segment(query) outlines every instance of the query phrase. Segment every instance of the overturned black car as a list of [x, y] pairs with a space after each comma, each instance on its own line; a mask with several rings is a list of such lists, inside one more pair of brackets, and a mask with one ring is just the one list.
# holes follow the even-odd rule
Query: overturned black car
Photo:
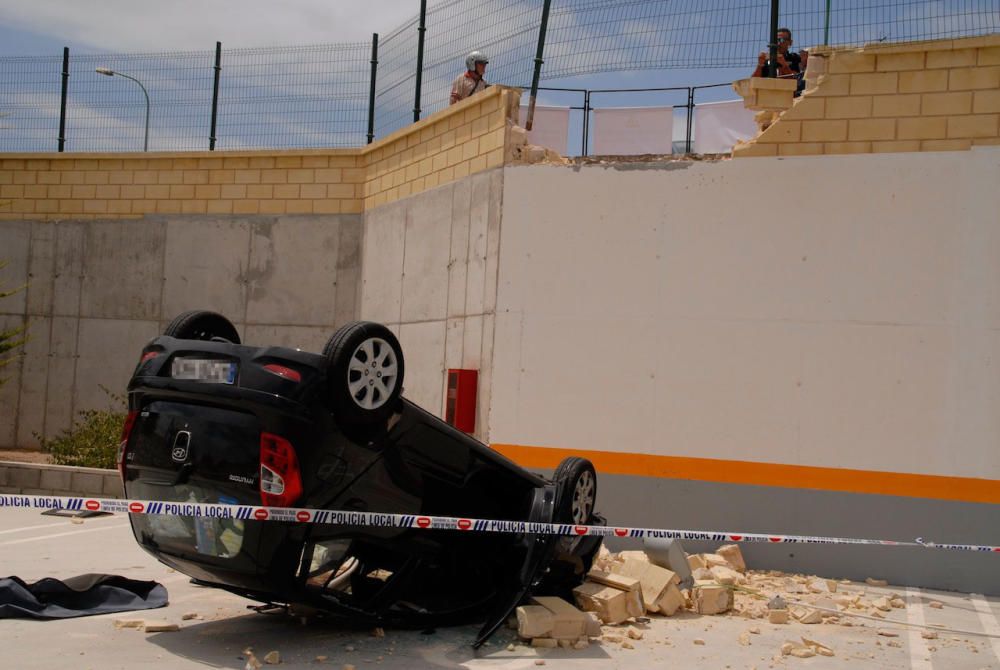
[[[320, 355], [289, 348], [243, 346], [233, 325], [218, 313], [199, 311], [182, 314], [144, 348], [128, 388], [129, 412], [118, 458], [128, 499], [254, 505], [579, 524], [604, 524], [595, 512], [596, 474], [589, 460], [566, 458], [550, 481], [527, 471], [402, 397], [404, 358], [396, 337], [382, 324], [351, 322], [334, 333]], [[164, 563], [200, 581], [265, 603], [305, 606], [361, 624], [425, 626], [486, 620], [475, 644], [480, 646], [530, 593], [564, 595], [583, 578], [600, 546], [600, 538], [483, 533], [132, 514], [131, 524], [138, 543]]]

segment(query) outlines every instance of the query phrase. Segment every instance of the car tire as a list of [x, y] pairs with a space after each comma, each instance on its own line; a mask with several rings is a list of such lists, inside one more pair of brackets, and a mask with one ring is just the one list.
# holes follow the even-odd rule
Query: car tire
[[192, 310], [179, 315], [170, 322], [164, 331], [164, 335], [180, 339], [211, 341], [215, 339], [221, 339], [233, 344], [240, 344], [241, 340], [235, 326], [224, 316], [215, 312], [200, 310]]
[[395, 335], [384, 325], [371, 322], [352, 322], [339, 329], [330, 337], [322, 353], [327, 358], [327, 374], [333, 409], [338, 421], [348, 424], [372, 424], [386, 420], [396, 410], [401, 393], [404, 374], [404, 361], [401, 347]]
[[570, 457], [563, 460], [556, 469], [553, 479], [558, 483], [562, 483], [561, 492], [557, 501], [555, 519], [560, 523], [571, 523], [575, 525], [588, 525], [593, 517], [596, 502], [597, 486], [596, 470], [589, 460], [578, 457]]

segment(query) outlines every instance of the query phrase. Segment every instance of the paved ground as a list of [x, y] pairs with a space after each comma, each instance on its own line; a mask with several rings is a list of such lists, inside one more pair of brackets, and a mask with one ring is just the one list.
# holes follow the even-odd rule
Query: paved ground
[[[4, 642], [4, 665], [13, 669], [60, 668], [107, 670], [145, 666], [170, 669], [210, 667], [242, 670], [246, 662], [241, 650], [252, 645], [259, 657], [278, 649], [285, 668], [342, 668], [349, 663], [357, 668], [444, 668], [507, 669], [548, 667], [588, 669], [674, 667], [725, 668], [841, 668], [846, 666], [886, 668], [1000, 668], [1000, 599], [902, 588], [885, 589], [905, 594], [909, 607], [887, 613], [887, 622], [856, 620], [855, 625], [778, 625], [732, 616], [701, 617], [693, 614], [653, 619], [639, 626], [644, 638], [630, 641], [632, 650], [617, 642], [602, 641], [584, 650], [536, 650], [519, 644], [508, 651], [514, 632], [505, 630], [477, 655], [469, 647], [476, 627], [441, 629], [432, 634], [390, 630], [380, 639], [366, 631], [346, 630], [326, 623], [302, 624], [293, 618], [247, 612], [248, 601], [219, 591], [192, 586], [187, 578], [164, 567], [137, 547], [124, 516], [111, 516], [73, 524], [66, 519], [40, 515], [37, 510], [0, 509], [0, 576], [16, 575], [28, 581], [49, 577], [64, 578], [92, 571], [161, 581], [170, 593], [171, 604], [164, 609], [131, 615], [107, 615], [60, 621], [0, 620], [0, 637]], [[834, 649], [836, 656], [803, 659], [777, 656], [782, 643], [804, 635]], [[114, 629], [113, 620], [122, 616], [163, 619], [180, 624], [180, 632], [148, 634], [129, 629]], [[940, 625], [938, 639], [928, 640], [898, 624], [907, 621]], [[896, 628], [899, 638], [877, 636], [877, 628]], [[740, 634], [755, 627], [760, 633], [748, 635], [749, 647], [738, 643]], [[946, 629], [994, 633], [994, 638], [950, 632]], [[198, 612], [205, 619], [182, 621], [183, 613]], [[927, 607], [931, 599], [944, 603], [943, 610]], [[871, 594], [879, 590], [857, 584]], [[622, 633], [606, 626], [607, 634]]]

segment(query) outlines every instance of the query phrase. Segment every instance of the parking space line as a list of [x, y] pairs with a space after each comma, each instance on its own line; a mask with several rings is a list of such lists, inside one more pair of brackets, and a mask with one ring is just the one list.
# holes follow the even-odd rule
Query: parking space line
[[982, 595], [969, 593], [970, 598], [977, 611], [981, 623], [985, 632], [990, 635], [990, 642], [995, 656], [1000, 662], [1000, 624], [997, 620], [992, 611], [989, 604]]
[[[931, 670], [933, 666], [929, 658], [929, 650], [926, 642], [922, 635], [923, 631], [914, 627], [909, 629], [908, 636], [909, 640], [910, 666], [915, 670]], [[906, 609], [907, 620], [909, 624], [923, 628], [925, 623], [923, 607], [920, 589], [915, 587], [906, 587], [908, 603]]]
[[75, 535], [128, 527], [128, 523], [111, 526], [106, 526], [99, 528], [86, 529], [77, 531], [71, 531], [15, 540], [0, 543], [0, 546], [8, 546], [43, 540]]

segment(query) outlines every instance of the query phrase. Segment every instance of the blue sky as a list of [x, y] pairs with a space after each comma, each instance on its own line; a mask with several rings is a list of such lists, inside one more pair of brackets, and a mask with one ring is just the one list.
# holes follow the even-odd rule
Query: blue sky
[[[68, 150], [133, 150], [141, 140], [144, 105], [140, 90], [124, 80], [95, 75], [94, 66], [108, 66], [146, 80], [152, 101], [151, 149], [191, 149], [207, 144], [212, 52], [218, 39], [224, 48], [219, 147], [356, 145], [363, 140], [371, 33], [381, 33], [377, 136], [408, 122], [412, 114], [415, 18], [420, 0], [157, 0], [45, 0], [34, 2], [14, 1], [0, 9], [0, 100], [9, 110], [6, 150], [52, 150], [58, 115], [59, 58], [65, 45], [71, 50]], [[542, 85], [570, 88], [654, 88], [722, 83], [748, 75], [756, 52], [766, 41], [767, 0], [711, 0], [554, 0]], [[496, 51], [487, 79], [513, 84], [528, 84], [541, 0], [429, 0], [434, 23], [429, 25], [422, 105], [426, 114], [445, 105], [449, 80], [463, 68], [460, 56], [486, 33]], [[905, 39], [915, 34], [969, 34], [1000, 26], [1000, 0], [834, 0], [832, 40]], [[784, 0], [781, 22], [795, 29], [798, 48], [821, 40], [825, 0]], [[686, 92], [606, 94], [593, 97], [594, 106], [684, 105]], [[580, 106], [581, 95], [542, 92], [540, 104]], [[696, 103], [735, 98], [731, 88], [699, 90]], [[356, 43], [356, 47], [311, 51], [304, 48], [262, 52], [251, 49]], [[582, 115], [573, 113], [570, 149], [578, 149]], [[668, 61], [680, 66], [672, 69], [632, 69]], [[30, 68], [8, 56], [38, 56]], [[747, 61], [744, 67], [703, 67], [709, 63], [738, 64]], [[680, 117], [675, 124], [675, 139], [684, 133]], [[567, 72], [590, 72], [576, 76], [550, 76]], [[250, 129], [268, 128], [254, 136]]]

